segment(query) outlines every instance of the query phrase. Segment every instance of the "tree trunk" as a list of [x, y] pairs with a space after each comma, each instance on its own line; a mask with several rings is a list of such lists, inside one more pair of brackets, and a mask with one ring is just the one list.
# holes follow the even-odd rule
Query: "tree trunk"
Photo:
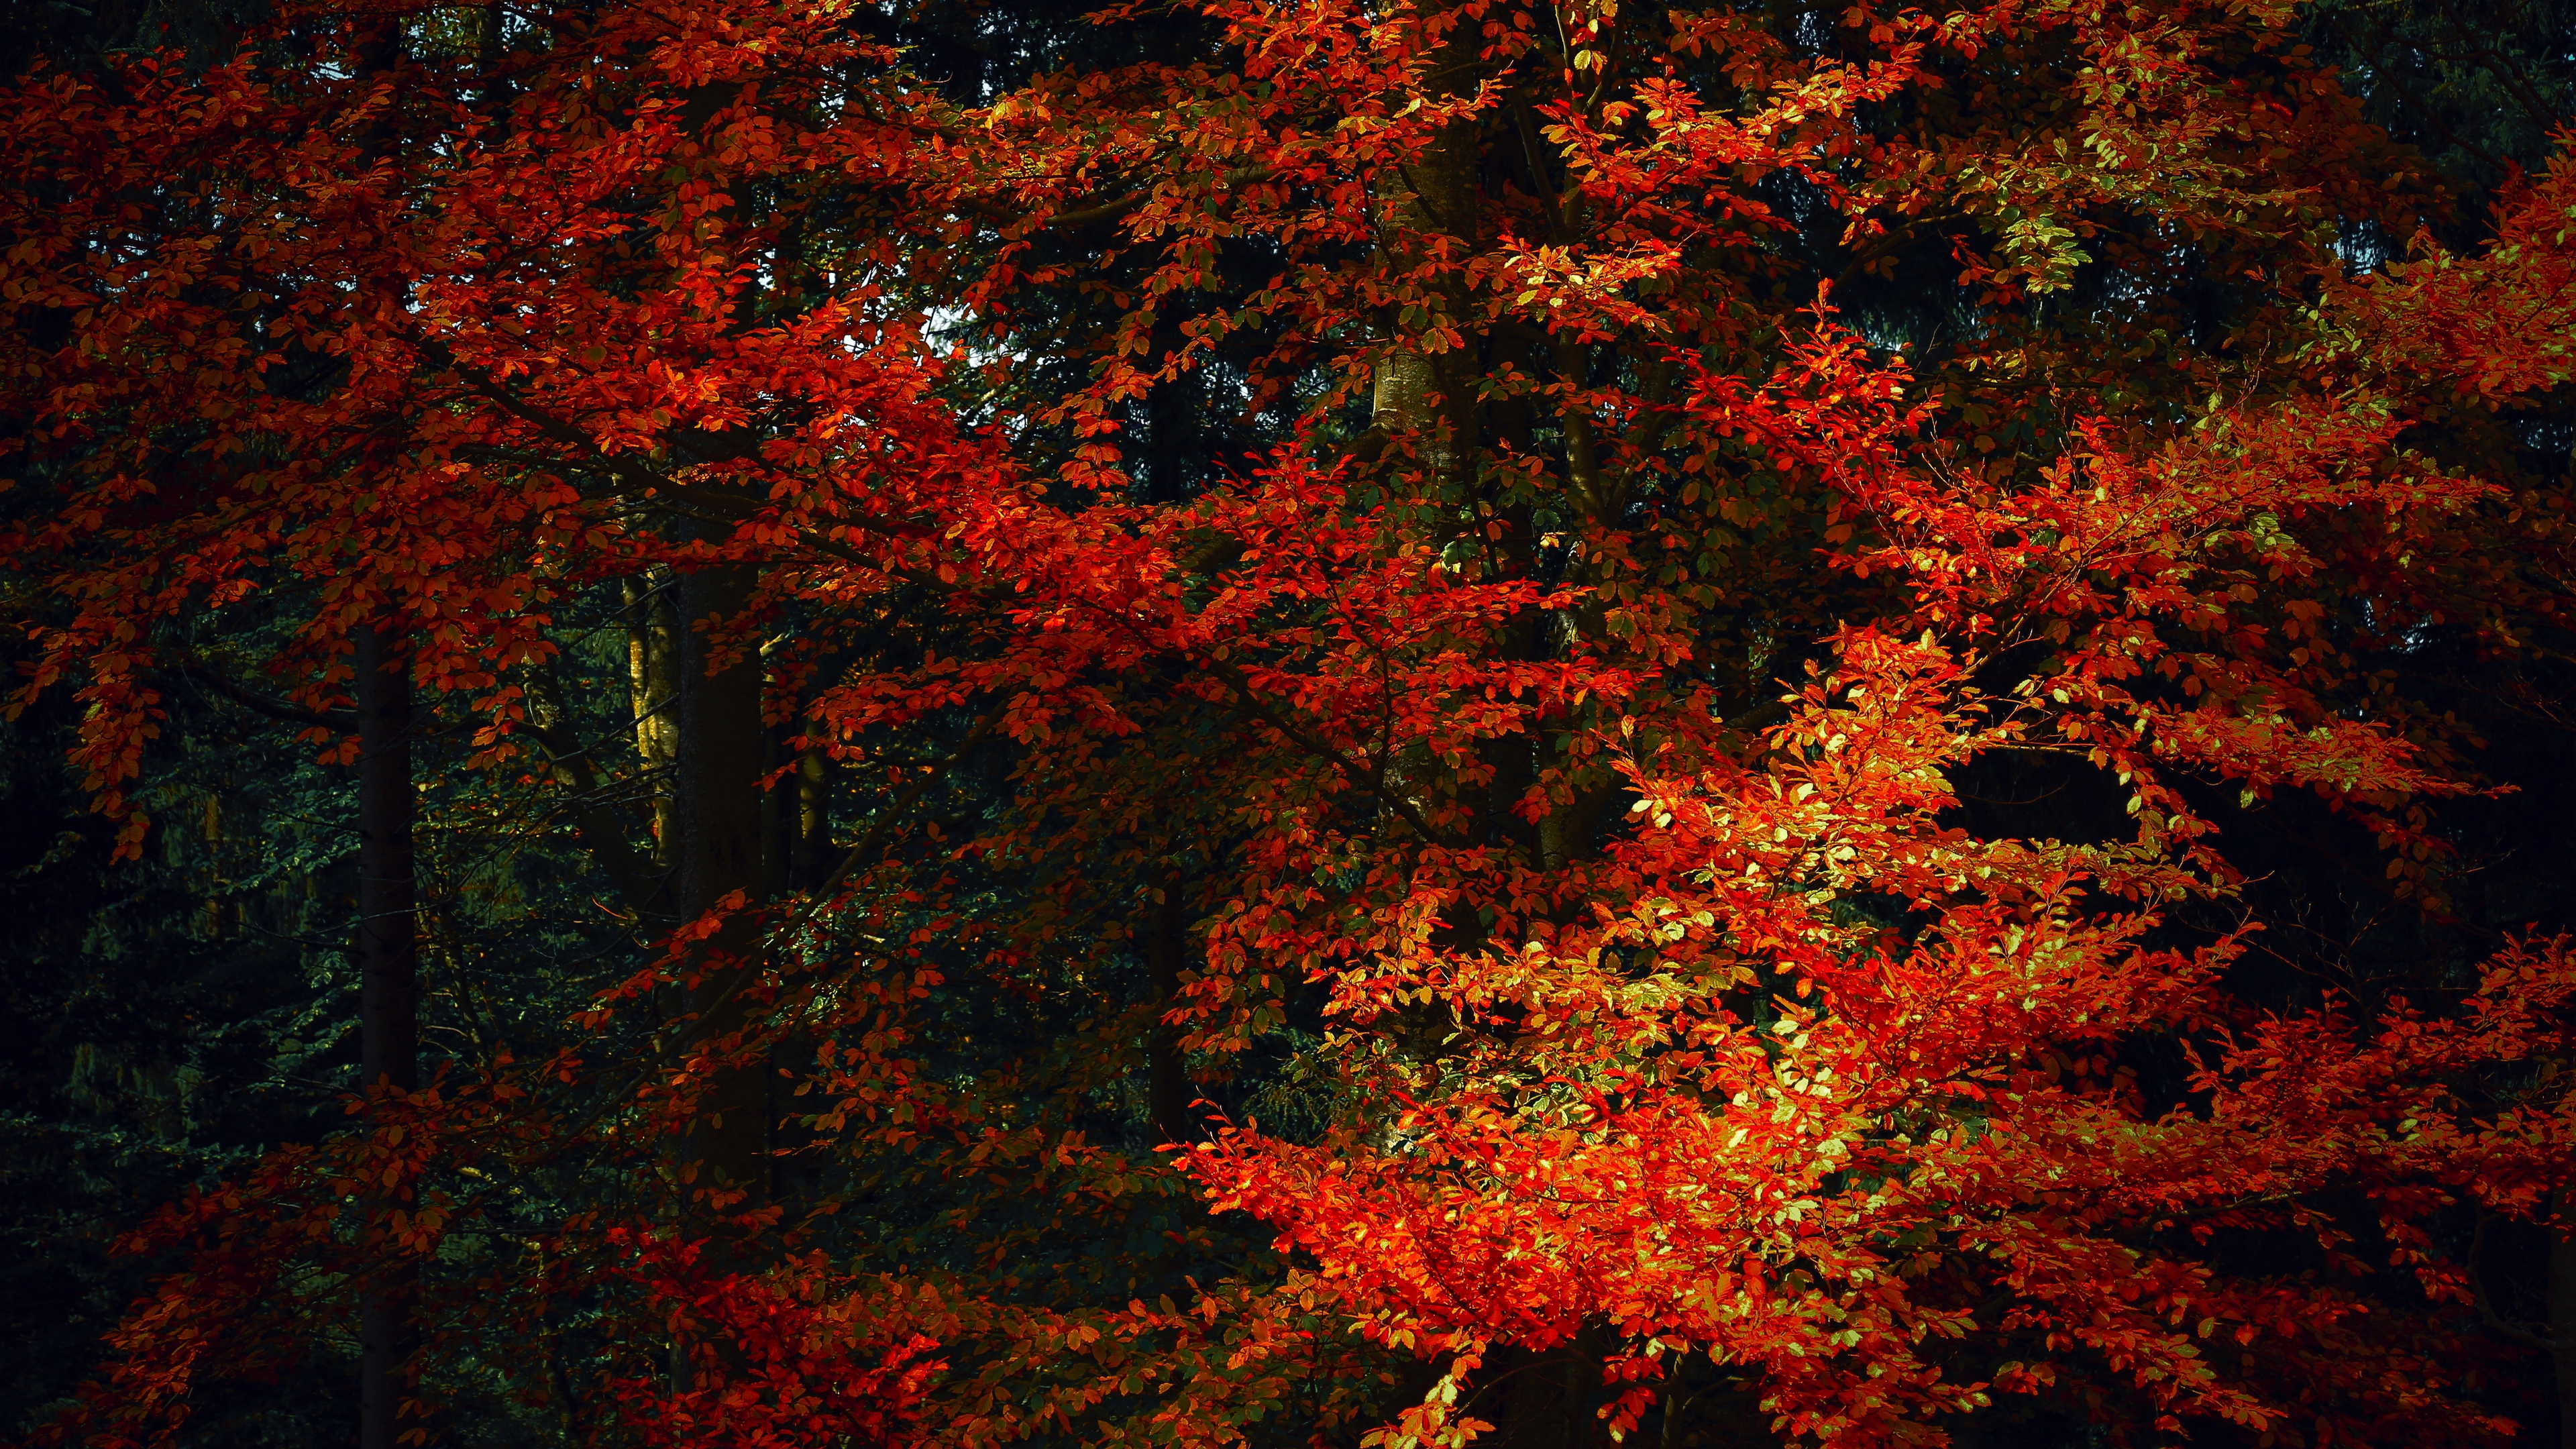
[[795, 890], [810, 890], [819, 886], [830, 844], [828, 830], [829, 792], [826, 757], [822, 750], [809, 747], [800, 754], [795, 777], [795, 838], [792, 849], [791, 876]]
[[[359, 944], [362, 1087], [395, 1095], [418, 1086], [417, 954], [413, 845], [416, 802], [410, 749], [411, 659], [406, 640], [389, 619], [378, 619], [356, 633], [354, 699], [359, 725]], [[370, 1274], [360, 1312], [361, 1372], [360, 1449], [394, 1449], [403, 1430], [402, 1407], [414, 1393], [419, 1264], [386, 1241], [389, 1217], [412, 1193], [403, 1187], [364, 1203], [362, 1234]], [[400, 77], [401, 29], [389, 16], [368, 18], [355, 47], [355, 79], [362, 88], [381, 76]], [[367, 165], [389, 158], [400, 167], [400, 137], [387, 108], [359, 134], [359, 153]], [[366, 280], [377, 304], [399, 313], [407, 297], [409, 277], [381, 271]], [[371, 224], [388, 231], [398, 226], [403, 195], [398, 187]]]
[[[1371, 403], [1372, 426], [1389, 438], [1409, 440], [1420, 466], [1443, 485], [1462, 487], [1473, 479], [1479, 442], [1470, 373], [1476, 366], [1473, 356], [1456, 350], [1432, 353], [1416, 337], [1396, 336], [1374, 375]], [[1452, 122], [1407, 169], [1394, 178], [1379, 203], [1381, 227], [1393, 261], [1408, 266], [1419, 256], [1419, 235], [1452, 231], [1471, 236], [1476, 137], [1472, 123]]]
[[637, 753], [648, 780], [655, 862], [668, 869], [677, 859], [671, 777], [677, 756], [678, 728], [674, 713], [672, 674], [677, 651], [668, 576], [657, 569], [640, 582], [631, 578], [623, 582], [628, 651], [630, 698]]
[[[1490, 420], [1498, 435], [1520, 442], [1530, 428], [1523, 403], [1511, 403], [1515, 414], [1488, 420], [1481, 410], [1478, 385], [1489, 364], [1470, 349], [1430, 350], [1418, 338], [1398, 334], [1372, 380], [1372, 426], [1391, 441], [1409, 440], [1432, 496], [1474, 497]], [[1488, 1358], [1487, 1392], [1476, 1411], [1495, 1425], [1492, 1439], [1500, 1449], [1578, 1449], [1599, 1437], [1594, 1411], [1603, 1345], [1599, 1331], [1588, 1326], [1575, 1340], [1542, 1353], [1506, 1349]], [[1382, 248], [1389, 270], [1410, 270], [1428, 259], [1422, 236], [1445, 233], [1472, 251], [1481, 231], [1480, 127], [1472, 118], [1446, 124], [1404, 168], [1382, 174], [1377, 203]], [[1561, 800], [1533, 827], [1520, 821], [1512, 809], [1562, 745], [1548, 733], [1533, 743], [1499, 742], [1493, 789], [1488, 798], [1495, 833], [1535, 851], [1545, 869], [1557, 870], [1588, 852], [1594, 803]], [[1450, 26], [1432, 56], [1423, 87], [1428, 99], [1445, 100], [1472, 92], [1478, 83], [1482, 27], [1471, 18]], [[1544, 620], [1516, 621], [1513, 644], [1533, 658], [1545, 652]], [[1452, 316], [1467, 318], [1471, 299], [1453, 282], [1447, 285]], [[1530, 563], [1526, 533], [1507, 544], [1525, 569]], [[1570, 458], [1568, 471], [1581, 494], [1581, 461]]]
[[2576, 1194], [2562, 1188], [2555, 1196], [2557, 1223], [2552, 1227], [2547, 1266], [2547, 1304], [2548, 1338], [2553, 1362], [2559, 1418], [2559, 1438], [2563, 1449], [2576, 1449], [2576, 1223], [2570, 1223], [2570, 1212], [2576, 1212]]
[[[386, 626], [372, 626], [358, 632], [355, 695], [361, 748], [358, 767], [360, 1015], [363, 1086], [407, 1093], [418, 1086], [417, 958], [413, 847], [415, 797], [410, 748], [411, 679], [409, 653], [401, 637]], [[361, 1449], [393, 1449], [402, 1430], [400, 1405], [410, 1395], [419, 1276], [416, 1264], [377, 1267], [361, 1312]], [[398, 1256], [384, 1244], [384, 1220], [409, 1192], [368, 1203], [366, 1232], [374, 1263], [385, 1266]]]
[[[762, 896], [775, 901], [793, 893], [796, 823], [794, 792], [782, 778], [760, 791], [758, 799], [763, 856], [762, 875]], [[764, 723], [761, 733], [761, 776], [766, 781], [779, 772], [782, 762], [780, 735]]]
[[632, 846], [627, 824], [612, 801], [610, 784], [590, 748], [573, 728], [552, 670], [539, 667], [523, 675], [529, 706], [524, 727], [543, 751], [558, 785], [573, 798], [577, 840], [613, 886], [619, 900], [634, 913], [646, 934], [658, 936], [672, 924], [668, 875]]
[[[1421, 464], [1444, 484], [1462, 484], [1473, 479], [1478, 446], [1473, 379], [1482, 370], [1473, 354], [1456, 350], [1431, 352], [1418, 337], [1396, 335], [1373, 380], [1372, 425], [1388, 436], [1410, 435]], [[1449, 122], [1405, 165], [1379, 173], [1376, 199], [1381, 247], [1392, 270], [1409, 269], [1427, 260], [1421, 237], [1446, 233], [1472, 242], [1478, 229], [1481, 202], [1476, 187], [1478, 126], [1469, 119]], [[1431, 56], [1425, 95], [1442, 100], [1474, 90], [1481, 38], [1472, 21], [1452, 24]], [[1467, 297], [1453, 278], [1443, 284], [1452, 316], [1465, 318]]]
[[[1194, 1135], [1189, 1105], [1193, 1096], [1180, 1043], [1181, 1029], [1155, 1021], [1148, 1039], [1148, 1109], [1153, 1129], [1163, 1142], [1184, 1142]], [[1145, 943], [1149, 983], [1158, 1016], [1177, 1004], [1187, 943], [1187, 913], [1184, 905], [1185, 881], [1176, 871], [1161, 882], [1161, 900], [1154, 912]]]
[[[764, 894], [764, 860], [760, 776], [765, 747], [761, 713], [762, 669], [756, 650], [746, 647], [712, 673], [711, 630], [739, 616], [751, 595], [752, 575], [746, 567], [726, 566], [692, 572], [680, 581], [679, 657], [675, 674], [678, 728], [674, 791], [681, 920], [694, 921], [738, 891], [747, 906]], [[766, 1204], [770, 1195], [765, 1072], [754, 1062], [719, 1070], [691, 1132], [688, 1156], [697, 1190], [721, 1190], [737, 1213]], [[747, 910], [736, 909], [691, 956], [696, 982], [687, 992], [691, 1039], [702, 1043], [738, 1032], [751, 1020], [743, 987], [756, 967], [757, 927]]]
[[1482, 1441], [1497, 1449], [1587, 1449], [1599, 1436], [1600, 1422], [1592, 1409], [1599, 1385], [1602, 1341], [1597, 1330], [1586, 1329], [1573, 1341], [1542, 1351], [1506, 1346], [1491, 1351], [1479, 1375], [1485, 1386], [1471, 1401], [1470, 1412], [1496, 1426]]

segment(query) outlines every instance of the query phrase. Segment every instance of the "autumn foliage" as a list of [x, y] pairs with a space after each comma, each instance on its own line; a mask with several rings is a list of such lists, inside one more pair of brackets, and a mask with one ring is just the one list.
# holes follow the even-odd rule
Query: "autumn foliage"
[[[2510, 429], [2569, 381], [2576, 162], [2516, 181], [2471, 252], [2435, 240], [2442, 194], [2302, 50], [2288, 6], [1997, 1], [1946, 14], [1517, 3], [1193, 5], [1167, 54], [1049, 71], [977, 105], [942, 95], [831, 3], [539, 6], [461, 41], [435, 9], [291, 7], [219, 64], [139, 56], [108, 75], [39, 67], [0, 103], [11, 511], [0, 538], [31, 642], [18, 699], [74, 690], [86, 709], [71, 755], [132, 850], [155, 828], [134, 801], [174, 679], [232, 671], [285, 706], [319, 755], [351, 760], [352, 636], [398, 625], [415, 685], [474, 732], [477, 766], [532, 796], [591, 788], [542, 683], [576, 601], [651, 579], [681, 600], [677, 815], [579, 829], [638, 950], [564, 1045], [352, 1100], [352, 1130], [166, 1209], [132, 1244], [169, 1258], [59, 1442], [166, 1443], [203, 1384], [269, 1372], [396, 1264], [422, 1264], [419, 1433], [434, 1438], [441, 1364], [490, 1363], [585, 1442], [701, 1445], [1056, 1442], [1968, 1442], [2047, 1413], [2133, 1444], [2499, 1443], [2515, 1429], [2466, 1224], [2559, 1222], [2576, 965], [2565, 940], [2514, 935], [2389, 987], [2282, 995], [2247, 963], [2284, 928], [2238, 846], [2266, 809], [2323, 822], [2397, 910], [2456, 922], [2445, 810], [2493, 790], [2471, 729], [2398, 685], [2392, 660], [2437, 630], [2499, 660], [2567, 628], [2562, 493]], [[752, 812], [810, 755], [864, 783], [868, 808], [803, 880], [650, 872], [712, 798]], [[518, 1257], [439, 1280], [539, 1173], [580, 1174], [586, 1205], [509, 1229]], [[572, 1313], [615, 1325], [578, 1391], [517, 1349]], [[951, 1012], [998, 1000], [1033, 1045], [961, 1068]], [[1149, 1240], [1189, 1265], [1158, 1282], [1065, 1260], [1062, 1244]], [[1226, 449], [1179, 457], [1173, 395], [1240, 417]], [[1144, 1137], [1114, 1141], [1075, 1106], [1142, 1082]], [[1294, 1128], [1261, 1121], [1263, 1072], [1325, 1104]], [[990, 809], [934, 809], [979, 769]]]

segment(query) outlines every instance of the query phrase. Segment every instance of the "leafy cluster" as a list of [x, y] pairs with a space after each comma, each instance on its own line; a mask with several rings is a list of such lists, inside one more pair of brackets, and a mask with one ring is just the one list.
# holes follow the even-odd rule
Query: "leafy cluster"
[[[282, 6], [181, 46], [108, 45], [29, 64], [0, 99], [4, 594], [17, 637], [12, 789], [80, 825], [24, 844], [31, 931], [5, 985], [50, 1032], [13, 1064], [8, 1130], [114, 1190], [45, 1241], [119, 1237], [121, 1262], [50, 1293], [113, 1317], [94, 1373], [25, 1387], [41, 1443], [330, 1438], [361, 1359], [373, 1437], [599, 1444], [1464, 1443], [2488, 1443], [2549, 1422], [2548, 1364], [2576, 1365], [2576, 1302], [2517, 1289], [2515, 1267], [2576, 1275], [2567, 1204], [2576, 968], [2564, 929], [2571, 558], [2565, 519], [2576, 190], [2542, 16], [2474, 48], [2474, 17], [2182, 0], [1648, 10], [1604, 0], [1223, 1], [1062, 17], [959, 4], [881, 13], [815, 0]], [[2479, 86], [2510, 90], [2528, 120], [2459, 131]], [[2445, 80], [2403, 95], [2401, 54]]]

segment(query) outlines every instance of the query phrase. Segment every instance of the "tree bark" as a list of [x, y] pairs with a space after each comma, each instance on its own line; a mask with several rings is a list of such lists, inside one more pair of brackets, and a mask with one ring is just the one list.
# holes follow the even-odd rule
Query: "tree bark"
[[525, 727], [543, 751], [558, 784], [573, 798], [575, 827], [579, 843], [610, 882], [622, 904], [635, 913], [638, 924], [657, 937], [672, 924], [668, 873], [633, 847], [627, 826], [610, 795], [611, 784], [589, 747], [572, 728], [556, 681], [549, 670], [537, 669], [525, 675], [530, 707]]
[[[1391, 441], [1407, 439], [1433, 496], [1475, 497], [1489, 421], [1499, 424], [1502, 437], [1529, 430], [1525, 415], [1488, 419], [1481, 410], [1478, 384], [1487, 365], [1472, 348], [1433, 352], [1420, 337], [1396, 335], [1372, 382], [1372, 427]], [[1489, 1392], [1477, 1411], [1496, 1425], [1492, 1438], [1503, 1449], [1571, 1449], [1594, 1442], [1600, 1421], [1593, 1414], [1602, 1348], [1599, 1332], [1589, 1326], [1573, 1341], [1542, 1353], [1507, 1349], [1488, 1360]], [[1376, 199], [1383, 257], [1389, 271], [1415, 270], [1430, 258], [1423, 236], [1448, 235], [1471, 251], [1480, 239], [1480, 126], [1472, 116], [1445, 124], [1405, 166], [1383, 176]], [[1494, 787], [1487, 799], [1494, 832], [1532, 849], [1550, 871], [1587, 852], [1594, 810], [1591, 800], [1560, 800], [1533, 826], [1520, 822], [1513, 809], [1559, 746], [1550, 734], [1532, 742], [1497, 742]], [[1444, 101], [1473, 92], [1479, 80], [1481, 28], [1473, 19], [1450, 24], [1434, 49], [1422, 86], [1427, 100]], [[1513, 641], [1533, 657], [1545, 651], [1544, 621], [1535, 618], [1516, 624], [1528, 634]], [[1451, 314], [1465, 323], [1470, 302], [1455, 282], [1447, 284]], [[1582, 493], [1583, 459], [1569, 458], [1568, 471]], [[1530, 565], [1526, 537], [1512, 540], [1523, 569]]]
[[791, 877], [796, 890], [812, 890], [819, 885], [829, 849], [828, 817], [829, 793], [826, 756], [822, 750], [810, 747], [801, 752], [794, 779], [795, 801], [795, 837], [792, 849]]
[[[1184, 1142], [1194, 1135], [1189, 1106], [1193, 1096], [1180, 1043], [1181, 1030], [1156, 1020], [1148, 1040], [1148, 1109], [1153, 1128], [1163, 1142]], [[1187, 915], [1184, 904], [1185, 882], [1175, 871], [1161, 882], [1160, 898], [1145, 940], [1149, 979], [1157, 1016], [1177, 1005], [1187, 944]]]
[[[412, 658], [405, 637], [390, 618], [379, 618], [356, 632], [354, 693], [359, 737], [359, 947], [362, 1086], [390, 1097], [418, 1087], [417, 936], [413, 846], [416, 800], [411, 757]], [[404, 1429], [402, 1409], [415, 1390], [419, 1264], [387, 1240], [391, 1214], [412, 1194], [405, 1186], [363, 1204], [362, 1240], [369, 1272], [360, 1312], [361, 1374], [360, 1449], [394, 1449]], [[368, 17], [355, 44], [353, 79], [362, 90], [384, 76], [401, 85], [402, 31], [390, 16]], [[389, 107], [361, 132], [359, 153], [367, 166], [389, 157], [400, 171], [401, 139]], [[405, 304], [410, 278], [383, 270], [368, 277], [366, 289], [375, 305], [397, 314]], [[368, 224], [388, 233], [400, 226], [403, 198], [399, 179], [391, 197], [379, 199]]]
[[2559, 1418], [2559, 1438], [2563, 1449], [2576, 1449], [2576, 1223], [2570, 1223], [2570, 1212], [2576, 1212], [2576, 1194], [2563, 1187], [2555, 1196], [2557, 1222], [2552, 1228], [2547, 1265], [2547, 1303], [2548, 1339], [2554, 1372]]
[[[359, 882], [358, 950], [361, 981], [361, 1076], [365, 1089], [405, 1094], [418, 1086], [417, 944], [413, 846], [415, 795], [410, 746], [411, 681], [409, 652], [399, 634], [381, 623], [357, 634], [355, 697], [361, 747], [358, 766]], [[399, 1258], [385, 1243], [385, 1222], [400, 1200], [389, 1195], [368, 1203], [366, 1232], [376, 1269], [361, 1311], [361, 1449], [396, 1449], [404, 1398], [410, 1397], [419, 1281], [418, 1265], [389, 1266]]]
[[[761, 665], [756, 651], [745, 646], [717, 669], [711, 632], [741, 614], [751, 595], [753, 576], [744, 566], [725, 566], [689, 573], [679, 584], [681, 618], [675, 685], [678, 722], [674, 786], [681, 919], [694, 921], [739, 891], [746, 905], [761, 899], [765, 882], [760, 776], [764, 752]], [[690, 1134], [688, 1158], [697, 1189], [740, 1195], [727, 1210], [736, 1213], [764, 1205], [770, 1197], [766, 1073], [756, 1061], [718, 1070]], [[691, 955], [695, 982], [686, 993], [693, 1039], [703, 1043], [739, 1032], [750, 1020], [745, 978], [757, 968], [757, 926], [747, 910], [737, 909]]]
[[656, 864], [669, 868], [677, 859], [671, 778], [678, 750], [678, 728], [674, 712], [672, 671], [677, 650], [668, 577], [658, 570], [639, 581], [630, 578], [623, 583], [627, 636], [631, 711], [634, 722], [636, 750], [650, 785], [651, 823]]
[[[1472, 481], [1478, 446], [1472, 375], [1480, 370], [1471, 352], [1426, 350], [1421, 338], [1398, 335], [1375, 372], [1371, 402], [1372, 426], [1389, 438], [1410, 437], [1420, 463], [1445, 485]], [[1476, 185], [1478, 127], [1472, 118], [1447, 122], [1407, 164], [1380, 174], [1376, 199], [1382, 248], [1392, 269], [1412, 269], [1429, 259], [1421, 237], [1446, 234], [1473, 241], [1480, 208]], [[1434, 49], [1424, 90], [1427, 98], [1444, 101], [1473, 88], [1479, 38], [1474, 23], [1452, 23]], [[1464, 320], [1466, 298], [1453, 278], [1444, 284], [1452, 315]]]

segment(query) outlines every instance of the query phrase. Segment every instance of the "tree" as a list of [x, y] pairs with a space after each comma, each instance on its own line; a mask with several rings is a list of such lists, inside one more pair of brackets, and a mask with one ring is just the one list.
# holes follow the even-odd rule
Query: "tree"
[[[610, 165], [564, 174], [562, 146], [599, 151], [581, 118], [598, 57], [631, 39], [614, 24], [544, 37], [525, 58], [497, 11], [462, 36], [385, 9], [300, 13], [204, 77], [163, 56], [134, 72], [142, 93], [107, 106], [72, 73], [41, 79], [51, 102], [28, 113], [31, 152], [68, 161], [23, 195], [31, 260], [66, 259], [26, 293], [33, 426], [63, 446], [60, 507], [12, 539], [22, 559], [78, 607], [41, 624], [33, 689], [74, 663], [100, 726], [85, 753], [110, 814], [157, 719], [167, 672], [207, 670], [152, 646], [170, 619], [250, 594], [301, 592], [309, 614], [269, 665], [300, 697], [264, 707], [324, 733], [354, 720], [359, 732], [367, 1088], [397, 1100], [413, 1093], [410, 679], [508, 706], [548, 654], [541, 603], [564, 587], [662, 559], [651, 528], [614, 539], [642, 555], [604, 559], [597, 514], [619, 505], [531, 475], [513, 446], [561, 446], [564, 425], [510, 387], [511, 361], [455, 354], [456, 330], [422, 331], [446, 287], [466, 287], [494, 309], [481, 330], [511, 338], [520, 310], [560, 281], [544, 251], [476, 262], [454, 247], [475, 219], [421, 208], [456, 201], [458, 173], [540, 180], [542, 220], [618, 260], [572, 274], [579, 305], [618, 314], [557, 321], [649, 336], [683, 313], [722, 336], [735, 320], [717, 296], [745, 279], [680, 252], [624, 256], [623, 183], [699, 150], [699, 132], [736, 84], [705, 36], [657, 34], [653, 17], [619, 17], [707, 70], [681, 110], [605, 142]], [[677, 725], [682, 744], [677, 898], [693, 914], [759, 885], [761, 840], [746, 824], [758, 762], [759, 673], [710, 671], [749, 598], [738, 570], [709, 569], [684, 504], [669, 543], [688, 561]], [[418, 1250], [429, 1244], [400, 1174], [386, 1176], [359, 1255], [377, 1265], [364, 1288], [368, 1443], [395, 1442]], [[725, 1068], [683, 1173], [711, 1168], [700, 1194], [736, 1190], [761, 1159], [758, 1074]], [[669, 916], [661, 885], [640, 877], [615, 821], [592, 817], [593, 846], [637, 913]], [[694, 235], [711, 182], [661, 176], [665, 224]], [[157, 133], [108, 176], [74, 170], [128, 148], [109, 134], [140, 123]], [[847, 336], [828, 319], [766, 334], [792, 351]], [[818, 85], [860, 53], [825, 41], [802, 80]], [[526, 217], [484, 214], [482, 242], [514, 246]], [[111, 191], [148, 197], [153, 214], [129, 217]], [[720, 1005], [733, 995], [722, 973], [699, 995]], [[210, 254], [207, 230], [249, 223], [257, 240], [226, 231]], [[301, 145], [280, 149], [270, 127], [301, 128]], [[60, 321], [73, 310], [85, 329], [67, 349]], [[197, 340], [232, 364], [218, 382]], [[282, 63], [275, 47], [298, 38], [308, 51]], [[145, 821], [133, 815], [121, 843], [131, 853]], [[305, 445], [326, 435], [344, 440], [318, 458]], [[762, 37], [718, 31], [758, 55]], [[355, 708], [329, 697], [346, 680]]]
[[[2441, 193], [2296, 44], [2286, 8], [1655, 13], [1473, 1], [1405, 7], [1208, 5], [1133, 63], [1067, 67], [960, 110], [819, 6], [592, 7], [487, 27], [380, 80], [310, 16], [201, 78], [147, 63], [108, 87], [40, 75], [11, 104], [11, 375], [51, 492], [7, 553], [80, 607], [47, 625], [30, 690], [80, 679], [83, 759], [112, 813], [148, 742], [169, 621], [290, 588], [315, 600], [279, 664], [307, 709], [334, 705], [352, 630], [402, 619], [420, 680], [480, 715], [484, 764], [582, 795], [581, 841], [646, 945], [588, 1025], [661, 1017], [644, 1061], [510, 1063], [371, 1104], [370, 1126], [188, 1199], [143, 1237], [186, 1261], [116, 1333], [117, 1367], [59, 1432], [109, 1441], [164, 1432], [195, 1379], [283, 1362], [299, 1312], [471, 1245], [495, 1198], [463, 1173], [601, 1163], [601, 1185], [525, 1237], [546, 1267], [427, 1303], [426, 1360], [495, 1364], [571, 1305], [623, 1326], [576, 1437], [778, 1442], [911, 1437], [1577, 1443], [1599, 1431], [1903, 1443], [2068, 1431], [2401, 1443], [2507, 1433], [2476, 1246], [2487, 1219], [2550, 1225], [2564, 1180], [2567, 949], [2462, 918], [2443, 813], [2478, 799], [2471, 730], [2390, 681], [2443, 630], [2486, 669], [2563, 645], [2566, 560], [2538, 436], [2508, 425], [2566, 381], [2566, 168], [2502, 191], [2489, 243], [2355, 275], [2346, 231], [2408, 236]], [[655, 886], [540, 670], [564, 645], [552, 615], [615, 585], [673, 597], [670, 887]], [[2279, 888], [2243, 867], [2255, 822], [2311, 819], [2446, 944], [2407, 979], [2305, 1000], [2253, 966]], [[807, 759], [842, 773], [847, 847], [783, 891], [790, 832], [758, 803]], [[372, 1181], [409, 1183], [420, 1206], [391, 1242], [348, 1241], [331, 1204]], [[1190, 410], [1232, 393], [1246, 456], [1192, 457]]]

